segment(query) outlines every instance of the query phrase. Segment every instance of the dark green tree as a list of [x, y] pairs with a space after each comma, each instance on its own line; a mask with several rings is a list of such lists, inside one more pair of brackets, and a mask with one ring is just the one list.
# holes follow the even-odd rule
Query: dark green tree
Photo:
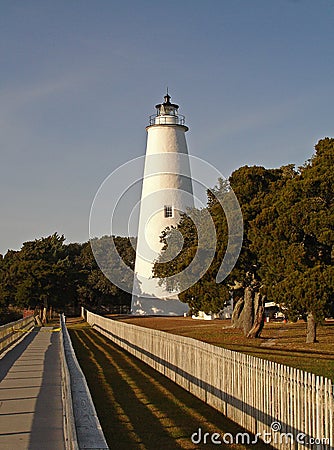
[[[119, 255], [124, 263], [133, 270], [135, 259], [135, 252], [129, 238], [105, 236], [84, 244], [81, 252], [76, 260], [81, 276], [77, 291], [80, 303], [83, 305], [96, 310], [107, 310], [114, 306], [121, 305], [130, 307], [131, 297], [130, 293], [113, 284], [110, 280], [115, 276], [126, 286], [131, 286], [133, 281], [133, 272], [124, 272], [120, 266], [118, 256]], [[95, 256], [97, 256], [101, 269], [96, 261]], [[111, 245], [111, 239], [115, 245]], [[102, 272], [101, 267], [105, 273]], [[93, 246], [94, 252], [92, 251]]]
[[68, 294], [68, 286], [69, 262], [66, 256], [66, 249], [64, 245], [65, 238], [56, 233], [51, 236], [24, 243], [21, 250], [17, 252], [9, 251], [5, 256], [3, 260], [3, 283], [1, 295], [8, 302], [17, 306], [24, 307], [42, 307], [44, 310], [44, 318], [46, 318], [46, 311], [49, 306], [59, 306], [63, 304]]
[[[188, 214], [183, 216], [176, 229], [166, 230], [161, 237], [164, 244], [163, 252], [154, 268], [155, 276], [160, 277], [162, 282], [175, 273], [184, 270], [191, 262], [198, 251], [204, 253], [213, 244], [209, 241], [215, 240], [209, 225], [208, 215], [212, 218], [216, 236], [217, 245], [214, 250], [214, 256], [209, 268], [200, 274], [200, 270], [206, 264], [194, 265], [194, 272], [201, 275], [196, 283], [179, 294], [180, 300], [187, 302], [193, 311], [217, 312], [227, 304], [232, 292], [235, 305], [233, 317], [233, 326], [241, 328], [247, 337], [259, 337], [262, 328], [264, 309], [264, 296], [261, 290], [261, 281], [257, 256], [251, 249], [251, 243], [249, 235], [249, 224], [261, 211], [264, 198], [281, 183], [283, 170], [278, 169], [268, 170], [262, 167], [250, 167], [246, 166], [232, 173], [229, 182], [218, 179], [218, 185], [208, 191], [208, 205], [206, 209]], [[231, 194], [231, 186], [239, 201], [244, 219], [244, 227], [243, 244], [238, 261], [229, 276], [222, 283], [216, 284], [216, 277], [225, 254], [227, 246], [229, 229], [222, 204], [228, 207]], [[173, 244], [178, 240], [173, 236], [179, 232], [183, 237], [183, 248], [176, 258], [168, 262], [164, 262], [165, 255], [169, 261], [169, 246], [173, 249], [178, 246]], [[204, 235], [201, 246], [198, 245], [198, 238], [197, 234]], [[210, 253], [199, 260], [203, 261], [210, 258]], [[233, 209], [229, 213], [231, 222], [233, 220]], [[196, 224], [191, 220], [190, 216], [196, 219]]]
[[282, 307], [289, 318], [295, 320], [300, 317], [307, 318], [307, 342], [316, 342], [316, 326], [328, 315], [333, 303], [333, 270], [334, 216], [333, 197], [334, 176], [333, 172], [334, 160], [334, 140], [327, 138], [320, 141], [315, 148], [317, 153], [299, 171], [287, 177], [287, 182], [278, 190], [264, 200], [262, 211], [250, 224], [252, 244], [251, 248], [258, 257], [261, 277], [268, 296]]
[[44, 315], [49, 306], [58, 307], [65, 305], [68, 295], [67, 291], [70, 283], [69, 276], [69, 270], [70, 266], [68, 258], [66, 254], [65, 238], [56, 233], [47, 237], [24, 243], [21, 250], [17, 253], [17, 257], [12, 268], [16, 285], [15, 301], [22, 306], [30, 306], [35, 307], [43, 304], [44, 311]]
[[259, 337], [263, 326], [264, 314], [264, 304], [266, 299], [257, 253], [253, 251], [250, 224], [261, 212], [266, 198], [280, 190], [284, 182], [284, 177], [285, 169], [266, 169], [262, 167], [255, 166], [251, 167], [245, 166], [232, 173], [230, 180], [231, 185], [239, 201], [243, 215], [244, 225], [244, 236], [242, 249], [238, 261], [230, 275], [228, 282], [233, 292], [234, 302], [234, 310], [232, 318], [232, 326], [243, 329], [244, 335], [251, 338]]

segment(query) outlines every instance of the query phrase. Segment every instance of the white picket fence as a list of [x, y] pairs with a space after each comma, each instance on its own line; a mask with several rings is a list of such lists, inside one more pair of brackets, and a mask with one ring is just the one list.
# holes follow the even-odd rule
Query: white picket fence
[[213, 407], [220, 411], [227, 417], [278, 449], [333, 449], [334, 439], [333, 410], [334, 406], [333, 382], [329, 379], [286, 366], [241, 353], [232, 351], [193, 339], [109, 319], [83, 309], [83, 316], [91, 326], [130, 353], [146, 363]]

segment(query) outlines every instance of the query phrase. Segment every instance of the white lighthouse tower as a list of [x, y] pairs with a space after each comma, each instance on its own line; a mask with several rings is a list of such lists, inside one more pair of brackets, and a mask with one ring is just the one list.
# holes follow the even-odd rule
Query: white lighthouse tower
[[163, 103], [156, 105], [156, 114], [150, 117], [150, 124], [146, 129], [148, 133], [140, 209], [135, 268], [135, 280], [132, 301], [132, 314], [143, 315], [182, 315], [189, 310], [187, 304], [180, 302], [176, 293], [171, 292], [159, 285], [159, 278], [153, 278], [152, 271], [154, 264], [162, 249], [163, 244], [159, 241], [162, 231], [167, 227], [176, 226], [180, 218], [181, 213], [194, 206], [192, 185], [187, 145], [185, 135], [188, 128], [184, 123], [184, 116], [178, 114], [179, 106], [170, 102], [170, 97], [167, 90]]

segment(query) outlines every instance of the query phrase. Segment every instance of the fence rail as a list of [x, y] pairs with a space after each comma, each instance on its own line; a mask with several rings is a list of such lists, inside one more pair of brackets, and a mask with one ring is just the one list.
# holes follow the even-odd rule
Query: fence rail
[[334, 407], [333, 385], [332, 380], [294, 368], [216, 346], [189, 338], [113, 320], [97, 315], [83, 309], [82, 314], [90, 325], [121, 347], [151, 366], [249, 431], [279, 449], [333, 449], [334, 441], [333, 411]]
[[24, 332], [32, 330], [35, 324], [33, 315], [27, 317], [14, 322], [13, 322], [0, 326], [0, 353], [7, 348], [21, 337], [22, 337]]
[[66, 450], [90, 449], [108, 450], [109, 448], [104, 436], [95, 408], [85, 377], [77, 360], [65, 322], [65, 318], [63, 314], [60, 316], [61, 334], [61, 343], [62, 385], [63, 407], [64, 413], [64, 431], [66, 443]]

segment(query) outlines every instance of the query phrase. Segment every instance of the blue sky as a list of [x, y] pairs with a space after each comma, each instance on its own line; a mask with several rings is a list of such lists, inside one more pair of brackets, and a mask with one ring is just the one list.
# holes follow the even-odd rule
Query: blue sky
[[71, 0], [32, 0], [28, 1], [2, 0], [0, 4], [0, 193], [1, 197], [0, 254], [9, 248], [19, 249], [23, 242], [56, 232], [65, 235], [68, 242], [87, 241], [89, 212], [95, 194], [103, 180], [121, 164], [145, 153], [147, 116], [154, 113], [154, 105], [160, 102], [168, 84], [172, 100], [178, 103], [190, 129], [187, 135], [189, 152], [208, 161], [226, 176], [243, 164], [276, 167], [290, 163], [300, 165], [312, 155], [314, 145], [320, 138], [334, 135], [333, 95], [334, 91], [334, 0], [192, 0], [160, 2], [155, 1]]

